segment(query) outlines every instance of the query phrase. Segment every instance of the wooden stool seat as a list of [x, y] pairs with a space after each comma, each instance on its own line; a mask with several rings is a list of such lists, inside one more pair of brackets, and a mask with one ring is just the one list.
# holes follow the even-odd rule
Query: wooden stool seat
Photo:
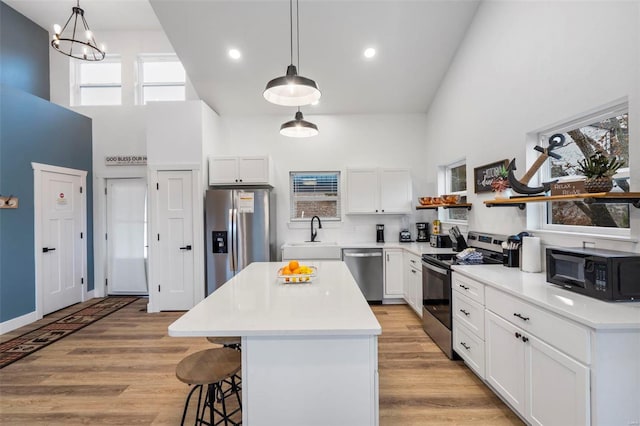
[[219, 337], [207, 337], [207, 340], [211, 343], [217, 344], [225, 346], [237, 346], [241, 345], [241, 338], [238, 336], [223, 336]]
[[208, 384], [217, 383], [234, 375], [241, 369], [241, 355], [239, 351], [227, 348], [215, 348], [203, 350], [192, 354], [180, 361], [176, 368], [176, 377], [181, 381], [188, 384], [204, 385]]

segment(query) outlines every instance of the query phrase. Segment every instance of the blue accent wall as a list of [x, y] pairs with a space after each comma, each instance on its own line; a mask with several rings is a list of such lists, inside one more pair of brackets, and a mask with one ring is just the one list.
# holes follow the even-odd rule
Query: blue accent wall
[[50, 100], [49, 57], [50, 42], [48, 32], [1, 1], [0, 4], [0, 84], [15, 87], [47, 100]]
[[[91, 119], [48, 101], [49, 86], [48, 36], [46, 31], [4, 4], [0, 3], [1, 24], [0, 31], [0, 73], [2, 77], [0, 88], [0, 195], [15, 195], [19, 200], [19, 209], [0, 209], [0, 322], [4, 322], [35, 311], [36, 307], [34, 227], [34, 184], [32, 162], [40, 163], [88, 171], [86, 188], [87, 208], [87, 275], [85, 281], [88, 290], [93, 290], [93, 262], [92, 127]], [[22, 40], [27, 44], [8, 46], [16, 40]], [[24, 40], [38, 40], [38, 46], [33, 46]]]

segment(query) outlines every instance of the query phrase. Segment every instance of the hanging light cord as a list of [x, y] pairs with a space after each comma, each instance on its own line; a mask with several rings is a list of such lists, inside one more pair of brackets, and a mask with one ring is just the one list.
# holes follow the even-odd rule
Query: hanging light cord
[[297, 63], [298, 71], [300, 74], [299, 56], [300, 58], [300, 51], [299, 32], [300, 34], [299, 27], [299, 0], [296, 0], [296, 24], [297, 44]]
[[290, 0], [290, 56], [291, 64], [293, 64], [293, 28], [292, 5], [292, 1], [294, 0]]

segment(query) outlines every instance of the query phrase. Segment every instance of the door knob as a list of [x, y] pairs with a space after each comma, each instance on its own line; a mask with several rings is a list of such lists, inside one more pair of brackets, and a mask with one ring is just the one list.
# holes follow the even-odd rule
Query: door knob
[[42, 250], [44, 254], [45, 253], [46, 253], [50, 251], [54, 251], [57, 249], [53, 248], [44, 247]]
[[180, 250], [185, 250], [189, 251], [192, 250], [192, 246], [190, 245], [186, 245], [188, 246], [180, 247]]

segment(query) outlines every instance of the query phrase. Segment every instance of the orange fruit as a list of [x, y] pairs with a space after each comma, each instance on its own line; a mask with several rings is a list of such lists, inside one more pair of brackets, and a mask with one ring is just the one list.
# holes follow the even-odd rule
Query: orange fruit
[[299, 268], [299, 262], [296, 260], [291, 260], [288, 265], [289, 269], [292, 271]]
[[282, 270], [282, 275], [291, 275], [292, 273], [292, 272], [288, 266], [285, 266]]
[[297, 269], [291, 271], [292, 273], [293, 274], [297, 274], [295, 275], [301, 274], [301, 272], [300, 268], [295, 268]]

